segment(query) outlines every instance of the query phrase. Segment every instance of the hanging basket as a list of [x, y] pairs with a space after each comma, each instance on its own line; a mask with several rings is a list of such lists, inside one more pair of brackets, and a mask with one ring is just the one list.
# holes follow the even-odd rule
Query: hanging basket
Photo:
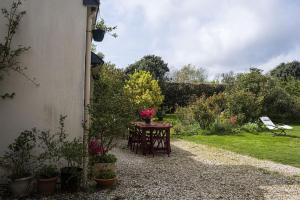
[[105, 33], [105, 31], [101, 29], [94, 29], [96, 30], [92, 30], [92, 33], [94, 41], [100, 42], [103, 41]]

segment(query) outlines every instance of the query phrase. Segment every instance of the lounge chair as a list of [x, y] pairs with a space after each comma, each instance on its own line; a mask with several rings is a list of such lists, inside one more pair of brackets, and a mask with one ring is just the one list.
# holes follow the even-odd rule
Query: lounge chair
[[294, 128], [288, 125], [282, 125], [284, 124], [278, 125], [276, 125], [271, 121], [269, 117], [263, 116], [264, 117], [260, 117], [260, 119], [262, 122], [266, 127], [266, 128], [272, 132], [274, 136], [279, 135], [287, 135], [286, 130], [290, 130]]

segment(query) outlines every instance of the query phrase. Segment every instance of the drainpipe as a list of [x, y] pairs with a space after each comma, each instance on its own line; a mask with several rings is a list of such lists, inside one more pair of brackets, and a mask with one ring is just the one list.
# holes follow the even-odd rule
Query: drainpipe
[[87, 109], [90, 104], [91, 94], [91, 55], [92, 35], [93, 21], [96, 17], [96, 11], [97, 9], [89, 7], [87, 10], [87, 16], [86, 37], [86, 43], [85, 64], [85, 75], [84, 96], [84, 126], [83, 143], [84, 147], [83, 168], [83, 184], [85, 188], [87, 187], [88, 177], [88, 164], [89, 160], [88, 147], [88, 143], [90, 124], [90, 115], [88, 109]]

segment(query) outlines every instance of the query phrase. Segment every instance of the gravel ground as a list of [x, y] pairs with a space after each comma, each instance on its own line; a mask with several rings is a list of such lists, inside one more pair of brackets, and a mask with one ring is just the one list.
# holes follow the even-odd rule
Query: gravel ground
[[124, 141], [119, 147], [114, 149], [113, 152], [118, 158], [118, 183], [114, 189], [104, 189], [91, 193], [80, 193], [72, 195], [59, 195], [46, 199], [168, 199], [172, 200], [179, 199], [228, 199], [233, 200], [254, 199], [277, 200], [300, 199], [300, 180], [295, 176], [300, 176], [300, 169], [293, 167], [253, 158], [214, 148], [199, 144], [192, 143], [180, 140], [172, 141], [172, 152], [170, 158], [167, 155], [145, 156], [133, 153], [127, 149]]

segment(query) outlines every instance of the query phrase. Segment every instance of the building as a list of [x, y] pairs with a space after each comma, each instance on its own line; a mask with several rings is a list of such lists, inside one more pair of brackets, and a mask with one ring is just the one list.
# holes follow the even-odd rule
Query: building
[[[15, 45], [31, 46], [30, 50], [21, 56], [20, 61], [23, 65], [28, 67], [27, 74], [31, 77], [35, 77], [39, 86], [33, 84], [20, 75], [12, 72], [0, 82], [0, 94], [6, 92], [15, 93], [14, 99], [0, 99], [0, 155], [14, 139], [18, 136], [21, 131], [30, 129], [34, 127], [41, 129], [48, 129], [55, 131], [59, 125], [58, 123], [60, 114], [68, 116], [65, 122], [67, 132], [73, 137], [83, 137], [83, 128], [82, 124], [87, 115], [84, 111], [85, 104], [89, 104], [90, 86], [90, 80], [91, 46], [91, 31], [97, 15], [99, 4], [99, 0], [25, 0], [22, 5], [22, 9], [27, 12], [21, 22], [14, 41]], [[0, 40], [2, 40], [6, 32], [5, 21], [1, 15], [0, 20]], [[0, 0], [0, 8], [9, 7], [13, 0]]]

